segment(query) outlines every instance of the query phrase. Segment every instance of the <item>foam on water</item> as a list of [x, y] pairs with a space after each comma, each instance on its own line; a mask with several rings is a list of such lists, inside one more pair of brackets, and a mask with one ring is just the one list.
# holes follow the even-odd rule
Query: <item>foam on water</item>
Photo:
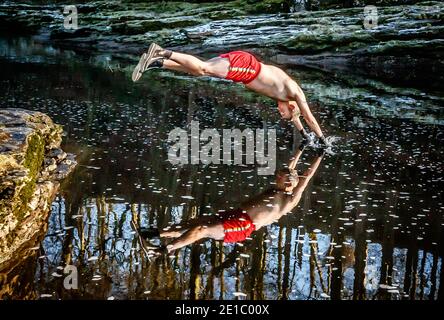
[[307, 147], [316, 148], [325, 148], [325, 152], [330, 155], [334, 155], [336, 154], [333, 149], [334, 149], [335, 145], [340, 139], [340, 137], [334, 136], [330, 136], [326, 137], [326, 149], [324, 145], [320, 143], [314, 132], [310, 132], [307, 137], [306, 140], [307, 140], [306, 145]]

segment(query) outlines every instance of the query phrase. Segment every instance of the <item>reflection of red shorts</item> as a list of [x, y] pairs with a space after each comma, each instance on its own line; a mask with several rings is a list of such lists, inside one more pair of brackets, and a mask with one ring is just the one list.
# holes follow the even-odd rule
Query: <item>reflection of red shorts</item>
[[234, 210], [223, 212], [219, 212], [218, 216], [222, 219], [225, 236], [224, 237], [224, 242], [228, 243], [235, 242], [239, 242], [244, 240], [251, 235], [251, 233], [255, 230], [255, 226], [253, 222], [247, 213], [241, 209]]
[[255, 57], [249, 53], [242, 51], [233, 51], [228, 53], [219, 55], [222, 58], [229, 58], [230, 63], [229, 71], [225, 79], [231, 80], [237, 82], [242, 82], [246, 84], [254, 80], [258, 76], [261, 69], [261, 65], [259, 61]]

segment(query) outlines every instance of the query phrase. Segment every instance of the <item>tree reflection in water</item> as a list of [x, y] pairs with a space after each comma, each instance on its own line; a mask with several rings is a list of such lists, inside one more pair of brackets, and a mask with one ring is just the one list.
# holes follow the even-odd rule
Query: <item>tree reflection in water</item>
[[[443, 149], [439, 138], [443, 133], [442, 128], [423, 121], [441, 116], [434, 109], [421, 111], [418, 120], [401, 113], [373, 116], [366, 111], [369, 97], [385, 99], [385, 109], [394, 101], [389, 95], [379, 96], [373, 87], [353, 88], [353, 81], [340, 83], [314, 71], [296, 70], [305, 85], [314, 109], [329, 134], [341, 137], [341, 147], [336, 155], [327, 157], [306, 189], [298, 206], [277, 222], [256, 232], [244, 243], [226, 245], [214, 240], [202, 241], [181, 249], [171, 255], [147, 259], [129, 222], [163, 227], [236, 206], [270, 187], [273, 176], [258, 176], [254, 166], [192, 165], [175, 168], [168, 164], [166, 139], [169, 131], [177, 126], [184, 128], [194, 119], [200, 121], [201, 128], [276, 128], [278, 136], [277, 164], [283, 164], [299, 142], [289, 125], [280, 122], [270, 103], [223, 83], [193, 82], [162, 75], [150, 78], [149, 85], [133, 86], [122, 73], [110, 74], [89, 65], [69, 66], [70, 82], [63, 81], [67, 66], [37, 64], [26, 66], [5, 64], [0, 78], [7, 89], [1, 93], [0, 107], [13, 98], [16, 105], [45, 112], [66, 130], [64, 150], [78, 154], [79, 167], [66, 182], [54, 203], [47, 227], [43, 228], [41, 238], [29, 245], [40, 249], [16, 254], [21, 261], [0, 275], [1, 298], [40, 298], [44, 293], [56, 298], [176, 299], [232, 299], [245, 297], [254, 299], [436, 299], [443, 296], [442, 195], [436, 190], [441, 190]], [[359, 91], [350, 104], [344, 100], [317, 100], [316, 93], [320, 85], [326, 90], [331, 87]], [[74, 264], [79, 270], [79, 290], [63, 289], [63, 266]]]

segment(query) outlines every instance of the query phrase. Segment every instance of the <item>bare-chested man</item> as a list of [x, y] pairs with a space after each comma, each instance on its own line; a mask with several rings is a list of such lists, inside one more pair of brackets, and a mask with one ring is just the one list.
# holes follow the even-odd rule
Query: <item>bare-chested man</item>
[[321, 144], [326, 145], [327, 143], [322, 131], [316, 119], [313, 115], [307, 103], [306, 98], [302, 90], [294, 80], [280, 68], [260, 62], [250, 53], [242, 51], [234, 51], [220, 55], [204, 62], [198, 58], [191, 55], [166, 50], [154, 43], [149, 48], [147, 52], [142, 54], [138, 64], [135, 68], [132, 75], [132, 80], [135, 81], [139, 80], [143, 73], [148, 70], [154, 68], [163, 68], [183, 72], [197, 76], [208, 76], [226, 79], [244, 83], [247, 88], [269, 97], [277, 101], [279, 111], [282, 118], [291, 120], [304, 138], [308, 137], [300, 120], [301, 115], [309, 127], [318, 137]]
[[315, 158], [311, 165], [302, 175], [298, 175], [296, 171], [296, 166], [304, 148], [299, 148], [295, 155], [290, 162], [288, 169], [283, 169], [276, 172], [276, 186], [260, 194], [247, 202], [243, 203], [238, 209], [227, 211], [222, 211], [213, 216], [203, 217], [185, 222], [181, 224], [172, 226], [166, 230], [149, 229], [141, 232], [142, 236], [150, 237], [175, 238], [172, 242], [159, 250], [171, 252], [205, 238], [210, 238], [228, 243], [241, 242], [251, 235], [254, 231], [271, 224], [277, 221], [297, 206], [308, 183], [315, 173], [318, 168], [323, 156], [322, 154]]

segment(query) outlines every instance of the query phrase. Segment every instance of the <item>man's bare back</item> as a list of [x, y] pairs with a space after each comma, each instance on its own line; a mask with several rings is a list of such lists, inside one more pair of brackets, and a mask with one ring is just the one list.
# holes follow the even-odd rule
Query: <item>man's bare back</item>
[[295, 90], [295, 82], [281, 69], [272, 65], [261, 63], [262, 68], [259, 74], [256, 79], [249, 83], [244, 86], [254, 91], [267, 96], [273, 99], [281, 101], [289, 101], [294, 99], [291, 94], [291, 90]]
[[277, 221], [291, 210], [288, 205], [293, 200], [293, 195], [278, 189], [270, 189], [265, 192], [252, 199], [247, 203], [241, 205], [241, 208], [248, 213], [254, 224], [257, 230], [264, 226], [269, 225]]

